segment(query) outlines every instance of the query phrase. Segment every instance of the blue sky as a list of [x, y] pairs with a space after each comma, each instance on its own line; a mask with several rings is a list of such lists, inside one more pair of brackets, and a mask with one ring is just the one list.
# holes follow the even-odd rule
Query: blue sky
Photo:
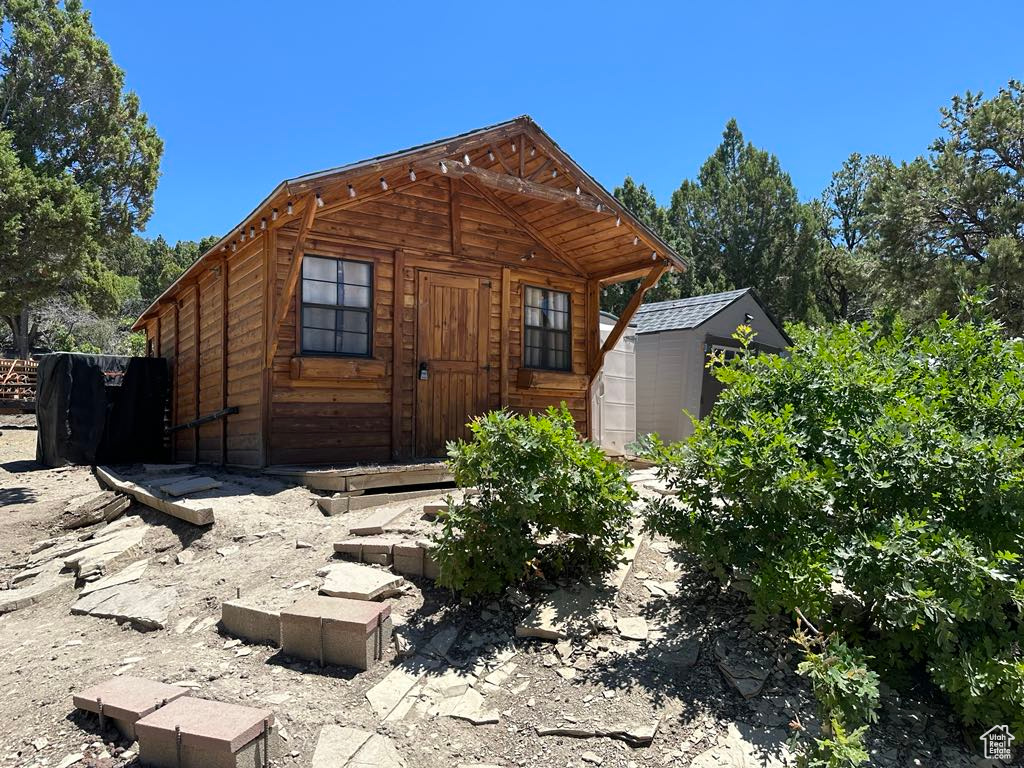
[[923, 152], [938, 132], [939, 108], [965, 89], [993, 92], [1012, 77], [1024, 78], [1020, 31], [1024, 26], [1024, 3], [871, 2], [763, 3], [530, 3], [232, 2], [87, 0], [98, 35], [105, 39], [165, 142], [162, 176], [147, 234], [173, 240], [225, 233], [282, 179], [414, 145], [528, 113], [609, 190], [629, 174], [648, 185], [664, 205], [683, 178], [692, 177], [719, 140], [726, 120], [735, 116], [748, 140], [777, 154], [805, 200], [817, 195], [849, 152], [880, 153], [905, 160]]

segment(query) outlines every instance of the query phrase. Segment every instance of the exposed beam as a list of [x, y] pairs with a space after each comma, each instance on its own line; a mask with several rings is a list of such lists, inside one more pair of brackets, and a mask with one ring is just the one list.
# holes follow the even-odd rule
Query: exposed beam
[[551, 253], [553, 257], [567, 266], [579, 275], [585, 275], [585, 271], [578, 261], [562, 250], [558, 245], [528, 222], [513, 208], [494, 194], [490, 189], [478, 183], [476, 178], [464, 177], [463, 181], [478, 194], [508, 218], [529, 234], [538, 244]]
[[542, 173], [551, 165], [552, 161], [550, 158], [546, 158], [544, 163], [527, 176], [527, 180], [533, 180], [541, 176]]
[[[267, 351], [266, 366], [271, 366], [279, 344], [279, 332], [281, 324], [286, 316], [300, 275], [306, 240], [316, 215], [317, 209], [314, 193], [307, 193], [305, 212], [300, 224], [296, 241], [293, 246], [289, 259], [290, 266], [281, 295], [277, 303], [273, 322], [270, 328], [270, 339]], [[267, 286], [267, 290], [272, 290], [274, 281], [272, 276]], [[275, 263], [271, 254], [271, 266]]]
[[606, 339], [593, 363], [589, 372], [590, 380], [592, 383], [602, 366], [604, 358], [616, 345], [642, 301], [646, 293], [655, 286], [663, 275], [669, 268], [668, 264], [660, 262], [651, 269], [626, 306], [609, 335]]
[[469, 178], [494, 189], [552, 203], [570, 203], [586, 210], [615, 215], [608, 207], [590, 194], [582, 192], [578, 194], [571, 190], [563, 189], [530, 181], [526, 179], [473, 166], [457, 160], [446, 160], [428, 163], [414, 163], [414, 167], [428, 172], [443, 173], [460, 178]]
[[[639, 266], [617, 267], [599, 272], [592, 273], [590, 277], [599, 281], [604, 286], [610, 285], [644, 277], [650, 271], [651, 261], [649, 257], [647, 257], [643, 266]], [[670, 266], [668, 271], [674, 271], [674, 268]]]

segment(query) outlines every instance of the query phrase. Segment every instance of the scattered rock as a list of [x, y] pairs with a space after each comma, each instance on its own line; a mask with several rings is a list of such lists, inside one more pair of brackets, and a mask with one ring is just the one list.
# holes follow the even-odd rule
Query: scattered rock
[[603, 758], [591, 751], [585, 751], [581, 756], [581, 758], [584, 762], [589, 763], [596, 765], [601, 765], [603, 762]]
[[757, 696], [762, 690], [771, 672], [771, 667], [754, 658], [751, 651], [738, 651], [727, 647], [724, 638], [718, 638], [715, 644], [714, 650], [719, 668], [730, 684], [747, 699]]
[[186, 549], [176, 555], [176, 562], [180, 565], [185, 565], [190, 564], [195, 561], [196, 557], [195, 552], [189, 549]]
[[720, 737], [716, 745], [698, 755], [690, 764], [690, 768], [782, 768], [787, 754], [785, 746], [786, 736], [784, 731], [778, 730], [761, 733], [748, 729], [749, 733], [745, 736], [735, 723], [729, 723], [726, 734]]
[[620, 635], [624, 638], [629, 640], [646, 641], [648, 636], [648, 626], [646, 621], [643, 617], [635, 616], [630, 617], [621, 617], [616, 621], [616, 626]]

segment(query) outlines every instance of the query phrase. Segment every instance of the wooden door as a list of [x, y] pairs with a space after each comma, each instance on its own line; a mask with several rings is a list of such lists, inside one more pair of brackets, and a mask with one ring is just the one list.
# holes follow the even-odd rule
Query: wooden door
[[418, 277], [416, 396], [416, 455], [422, 457], [440, 457], [446, 455], [446, 442], [468, 436], [467, 422], [487, 408], [487, 360], [489, 281], [474, 276], [419, 270]]

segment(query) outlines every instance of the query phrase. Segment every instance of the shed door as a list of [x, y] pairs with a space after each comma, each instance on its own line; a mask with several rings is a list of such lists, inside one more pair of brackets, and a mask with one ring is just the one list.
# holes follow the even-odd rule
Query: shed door
[[418, 355], [416, 375], [416, 454], [422, 457], [445, 456], [447, 441], [468, 437], [469, 431], [466, 425], [472, 418], [485, 410], [487, 402], [487, 356], [489, 281], [473, 276], [422, 271], [418, 272]]

